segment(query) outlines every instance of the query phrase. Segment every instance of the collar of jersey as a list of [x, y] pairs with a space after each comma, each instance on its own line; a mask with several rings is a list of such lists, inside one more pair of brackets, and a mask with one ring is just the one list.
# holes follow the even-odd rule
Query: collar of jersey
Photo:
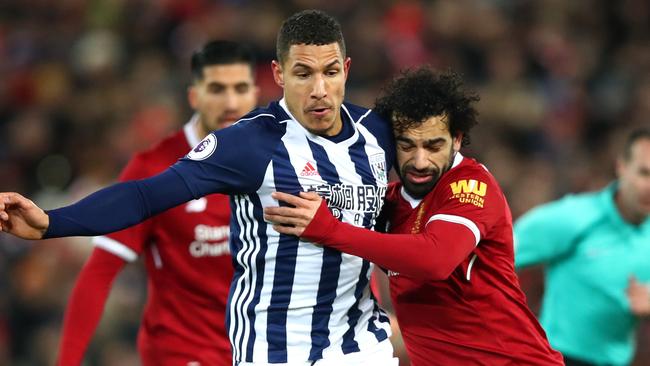
[[650, 226], [650, 217], [647, 217], [642, 223], [638, 225], [634, 225], [626, 221], [622, 216], [615, 202], [615, 195], [618, 189], [619, 183], [618, 181], [614, 181], [605, 188], [602, 193], [602, 198], [607, 212], [612, 221], [618, 226], [626, 228], [626, 230], [641, 230], [645, 227]]
[[341, 105], [341, 110], [346, 112], [342, 114], [342, 118], [347, 118], [351, 125], [353, 130], [353, 134], [349, 137], [341, 141], [337, 142], [332, 141], [326, 138], [312, 133], [303, 127], [291, 113], [288, 108], [284, 97], [279, 102], [279, 104], [284, 111], [289, 117], [291, 122], [295, 123], [297, 127], [303, 130], [307, 138], [322, 145], [328, 145], [328, 144], [341, 146], [348, 147], [355, 143], [358, 139], [358, 130], [355, 121], [353, 120], [344, 104]]
[[188, 143], [191, 148], [195, 147], [200, 141], [197, 135], [196, 129], [195, 127], [198, 122], [198, 114], [194, 114], [190, 120], [185, 124], [183, 128], [187, 143]]

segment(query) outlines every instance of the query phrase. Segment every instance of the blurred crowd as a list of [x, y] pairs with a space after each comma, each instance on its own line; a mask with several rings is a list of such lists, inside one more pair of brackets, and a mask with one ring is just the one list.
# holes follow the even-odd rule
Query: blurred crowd
[[[480, 94], [480, 126], [475, 130], [468, 154], [480, 158], [500, 181], [516, 218], [533, 206], [568, 193], [601, 188], [614, 177], [614, 159], [628, 128], [650, 124], [650, 3], [646, 0], [510, 0], [370, 1], [334, 0], [252, 1], [243, 0], [10, 0], [0, 2], [0, 191], [17, 191], [34, 198], [42, 207], [53, 208], [71, 202], [96, 189], [111, 183], [133, 152], [146, 148], [192, 117], [186, 100], [191, 52], [209, 39], [234, 39], [252, 44], [259, 58], [257, 74], [263, 105], [281, 95], [270, 74], [270, 61], [275, 57], [275, 36], [283, 19], [299, 9], [321, 8], [341, 20], [352, 67], [347, 86], [347, 100], [370, 107], [385, 81], [402, 69], [426, 63], [441, 69], [453, 68], [463, 74], [469, 86]], [[61, 239], [29, 244], [2, 234], [0, 238], [0, 365], [48, 365], [54, 362], [64, 307], [76, 276], [90, 250], [88, 238]], [[129, 265], [112, 291], [103, 319], [88, 356], [88, 365], [136, 365], [135, 338], [146, 286], [143, 269]], [[533, 309], [538, 307], [541, 283], [539, 273], [527, 272], [520, 277]], [[650, 347], [640, 346], [635, 365], [650, 365]], [[650, 346], [650, 333], [645, 325], [641, 341]]]

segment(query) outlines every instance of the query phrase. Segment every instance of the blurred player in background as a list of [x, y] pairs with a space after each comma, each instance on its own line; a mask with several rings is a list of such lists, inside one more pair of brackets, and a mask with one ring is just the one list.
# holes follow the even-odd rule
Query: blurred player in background
[[637, 129], [629, 135], [622, 153], [617, 162], [617, 180], [599, 192], [570, 195], [532, 210], [515, 222], [515, 262], [517, 267], [545, 264], [545, 291], [540, 318], [552, 345], [564, 354], [567, 365], [627, 365], [632, 361], [635, 351], [635, 334], [639, 319], [650, 315], [650, 209], [650, 129]]
[[[114, 279], [126, 264], [143, 255], [148, 275], [148, 298], [138, 337], [138, 348], [144, 366], [167, 365], [232, 365], [231, 350], [225, 327], [226, 302], [233, 272], [229, 248], [229, 230], [230, 210], [227, 196], [215, 194], [199, 198], [174, 208], [129, 229], [94, 239], [95, 248], [80, 274], [67, 307], [58, 361], [61, 366], [79, 365], [99, 321]], [[193, 54], [191, 62], [192, 83], [188, 90], [188, 100], [195, 113], [182, 129], [159, 143], [154, 147], [133, 157], [120, 176], [120, 180], [125, 181], [143, 178], [157, 174], [176, 162], [209, 133], [229, 126], [256, 106], [258, 93], [254, 78], [255, 59], [252, 51], [243, 44], [227, 41], [212, 41]]]
[[469, 132], [477, 122], [473, 104], [479, 98], [463, 90], [460, 78], [454, 73], [438, 74], [426, 67], [399, 76], [386, 90], [386, 94], [378, 100], [375, 111], [392, 121], [397, 147], [397, 166], [401, 182], [389, 185], [384, 212], [391, 235], [352, 226], [334, 219], [322, 198], [312, 193], [301, 193], [302, 198], [278, 192], [273, 196], [294, 207], [266, 207], [267, 219], [277, 223], [276, 230], [365, 258], [388, 270], [393, 303], [412, 365], [562, 365], [562, 356], [551, 348], [541, 327], [528, 307], [514, 271], [511, 213], [497, 182], [484, 166], [458, 153], [461, 146], [469, 142]]

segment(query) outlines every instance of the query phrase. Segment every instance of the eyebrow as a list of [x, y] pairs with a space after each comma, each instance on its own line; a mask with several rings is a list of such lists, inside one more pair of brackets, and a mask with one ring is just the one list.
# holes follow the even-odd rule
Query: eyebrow
[[[298, 68], [302, 68], [311, 69], [313, 68], [309, 65], [299, 62], [298, 62], [292, 66], [293, 69]], [[337, 64], [340, 64], [340, 60], [337, 59], [333, 61], [325, 66], [326, 69], [331, 67]]]
[[[424, 143], [427, 145], [433, 145], [439, 143], [443, 143], [447, 140], [441, 137], [437, 137], [439, 138], [425, 140]], [[395, 140], [398, 141], [414, 144], [414, 140], [411, 139], [403, 136], [399, 136], [395, 137]]]

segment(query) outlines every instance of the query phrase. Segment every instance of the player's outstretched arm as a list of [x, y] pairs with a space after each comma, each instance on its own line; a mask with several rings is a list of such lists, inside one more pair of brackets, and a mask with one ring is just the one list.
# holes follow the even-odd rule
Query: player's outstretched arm
[[[179, 174], [172, 169], [168, 169], [161, 174], [141, 180], [119, 183], [99, 190], [74, 204], [45, 212], [29, 200], [15, 193], [4, 193], [0, 195], [0, 222], [2, 230], [25, 239], [36, 239], [72, 236], [93, 236], [114, 232], [134, 225], [152, 216], [177, 205], [195, 198]], [[213, 192], [205, 192], [200, 195], [208, 194]]]
[[17, 193], [11, 192], [0, 193], [0, 224], [3, 231], [12, 234], [21, 238], [33, 240], [42, 238], [49, 225], [49, 217], [45, 212], [30, 200]]

